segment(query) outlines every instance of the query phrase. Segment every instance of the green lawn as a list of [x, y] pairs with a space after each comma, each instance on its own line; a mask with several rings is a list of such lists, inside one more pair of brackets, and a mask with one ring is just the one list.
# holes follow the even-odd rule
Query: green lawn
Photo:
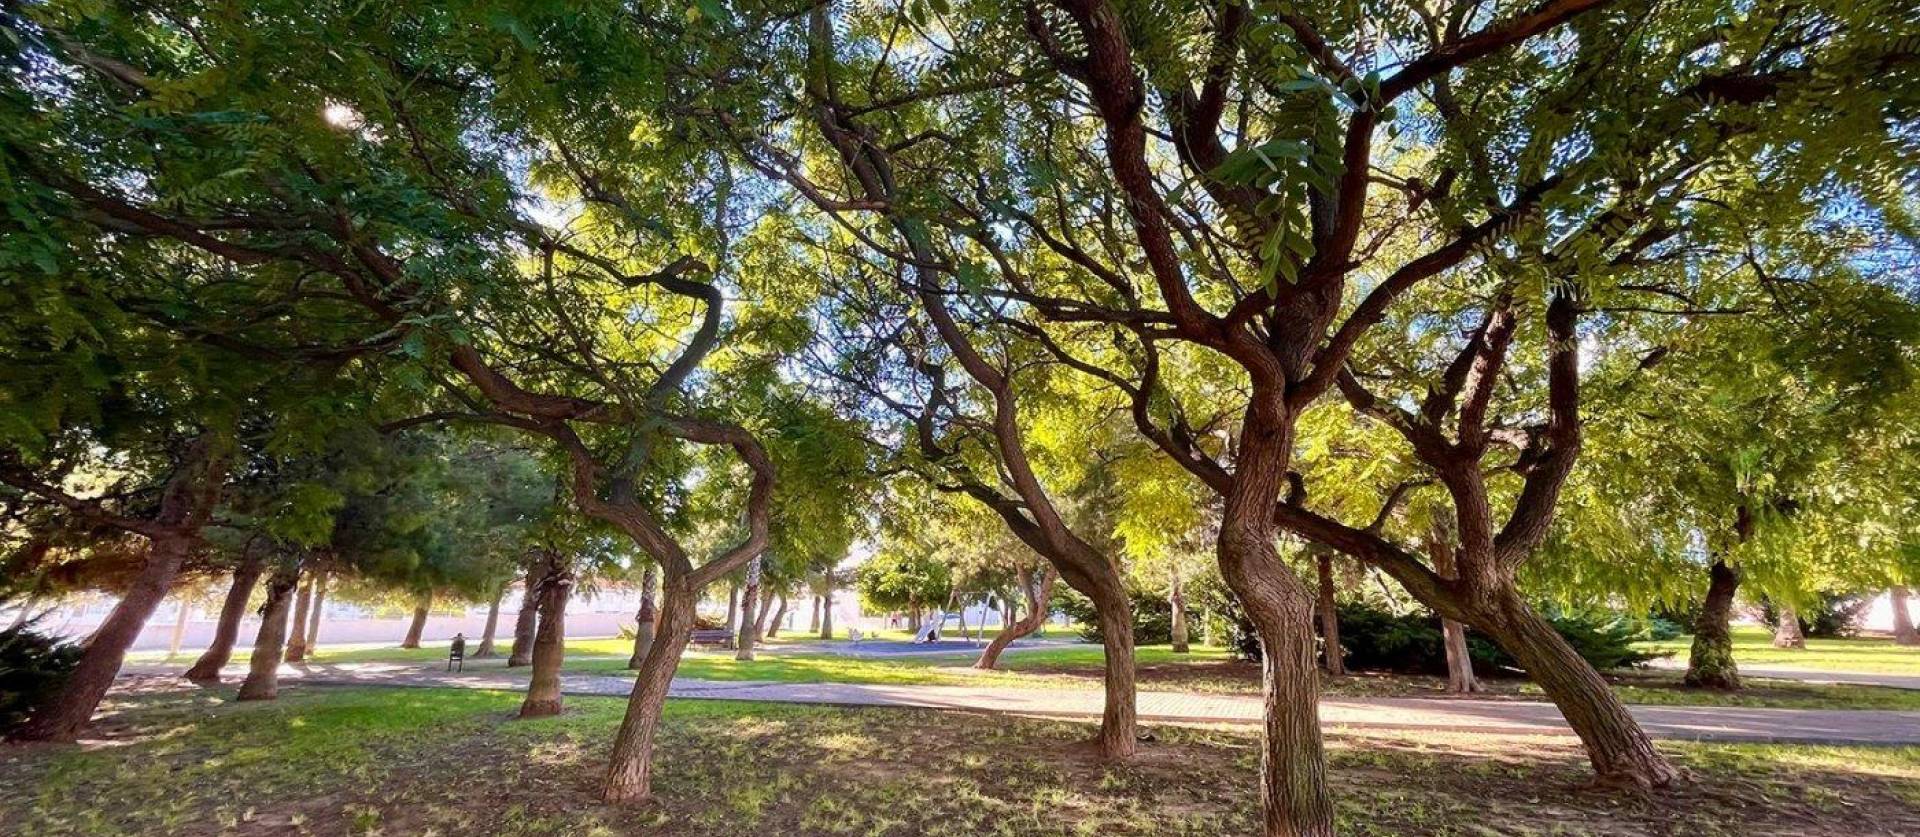
[[[618, 699], [570, 698], [565, 716], [526, 722], [511, 720], [516, 694], [445, 689], [333, 689], [292, 686], [274, 703], [232, 704], [229, 690], [176, 690], [113, 698], [93, 741], [80, 747], [41, 746], [0, 749], [0, 834], [39, 837], [75, 835], [353, 834], [625, 835], [800, 834], [904, 835], [1245, 834], [1254, 830], [1257, 751], [1254, 730], [1161, 727], [1133, 762], [1105, 764], [1084, 747], [1089, 725], [962, 713], [685, 701], [668, 704], [656, 761], [658, 804], [636, 808], [607, 807], [595, 798], [608, 744], [625, 705]], [[1338, 733], [1328, 737], [1329, 769], [1343, 835], [1532, 834], [1624, 834], [1885, 833], [1920, 805], [1920, 748], [1661, 744], [1693, 774], [1694, 784], [1652, 797], [1615, 796], [1588, 789], [1585, 759], [1569, 738]]]
[[[887, 685], [990, 685], [1011, 688], [1099, 688], [1104, 654], [1098, 646], [1082, 645], [1010, 651], [1002, 657], [1003, 670], [985, 671], [972, 668], [973, 657], [958, 655], [881, 658], [844, 656], [819, 650], [824, 641], [784, 639], [770, 643], [754, 661], [737, 661], [730, 650], [694, 648], [683, 657], [678, 673], [680, 677], [724, 681], [827, 682]], [[1756, 706], [1761, 707], [1920, 710], [1920, 691], [1868, 686], [1824, 685], [1748, 677], [1747, 690], [1734, 694], [1684, 689], [1678, 672], [1659, 670], [1610, 674], [1624, 700], [1638, 704]], [[1231, 660], [1223, 649], [1195, 645], [1189, 654], [1174, 654], [1167, 645], [1138, 647], [1136, 659], [1140, 689], [1231, 694], [1259, 694], [1259, 667]], [[1447, 697], [1441, 678], [1360, 673], [1351, 677], [1326, 679], [1322, 686], [1328, 696]], [[626, 676], [630, 641], [608, 638], [569, 641], [567, 671]], [[324, 647], [310, 658], [318, 663], [409, 662], [431, 665], [445, 658], [447, 645], [440, 641], [417, 649]], [[1489, 679], [1479, 699], [1543, 699], [1538, 687], [1520, 679]], [[1871, 645], [1871, 640], [1814, 640], [1820, 644]], [[1891, 655], [1914, 655], [1915, 649], [1890, 648]], [[1752, 637], [1742, 636], [1742, 648], [1752, 644]], [[1882, 650], [1869, 646], [1860, 653]]]
[[[1734, 629], [1735, 659], [1741, 665], [1766, 666], [1920, 676], [1920, 647], [1898, 647], [1885, 638], [1810, 638], [1804, 650], [1774, 648], [1771, 643], [1772, 635], [1766, 628], [1755, 626], [1739, 626]], [[1687, 635], [1670, 640], [1642, 643], [1649, 650], [1672, 653], [1679, 660], [1686, 661], [1692, 639]]]

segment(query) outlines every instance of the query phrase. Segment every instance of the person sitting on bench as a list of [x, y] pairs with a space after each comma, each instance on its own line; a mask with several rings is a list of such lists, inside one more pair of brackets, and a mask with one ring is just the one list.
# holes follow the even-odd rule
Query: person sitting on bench
[[447, 666], [447, 670], [452, 671], [459, 670], [463, 671], [463, 665], [465, 646], [466, 642], [463, 633], [457, 633], [451, 642]]

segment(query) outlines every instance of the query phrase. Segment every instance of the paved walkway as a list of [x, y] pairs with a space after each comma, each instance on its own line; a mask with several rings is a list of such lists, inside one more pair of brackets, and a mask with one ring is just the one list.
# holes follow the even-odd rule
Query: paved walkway
[[[1752, 666], [1740, 665], [1738, 671], [1744, 677], [1765, 678], [1800, 681], [1808, 683], [1877, 686], [1913, 690], [1920, 690], [1920, 675], [1907, 675], [1861, 672], [1835, 671], [1786, 665]], [[1687, 666], [1686, 660], [1667, 657], [1649, 661], [1649, 667], [1671, 670], [1684, 670]]]
[[[860, 706], [914, 707], [1074, 718], [1099, 717], [1103, 702], [1102, 691], [1090, 689], [1018, 689], [998, 687], [713, 681], [676, 678], [671, 693], [673, 697]], [[1868, 710], [1824, 710], [1723, 707], [1634, 706], [1632, 712], [1650, 734], [1669, 739], [1849, 744], [1920, 744], [1920, 712]], [[1572, 734], [1556, 708], [1550, 703], [1477, 699], [1329, 698], [1320, 702], [1321, 723], [1328, 728], [1411, 730], [1508, 734]], [[527, 678], [494, 665], [457, 674], [396, 662], [284, 666], [283, 681], [315, 684], [520, 690]], [[1261, 720], [1262, 702], [1258, 696], [1145, 691], [1137, 693], [1137, 712], [1142, 721], [1251, 724]], [[615, 675], [564, 674], [563, 691], [574, 695], [627, 696], [633, 680]], [[178, 666], [128, 666], [125, 675], [179, 674]], [[245, 669], [230, 667], [227, 682], [238, 682]]]

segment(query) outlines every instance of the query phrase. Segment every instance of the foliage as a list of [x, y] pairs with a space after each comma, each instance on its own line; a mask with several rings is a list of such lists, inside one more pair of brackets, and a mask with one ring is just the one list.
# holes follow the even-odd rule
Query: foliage
[[[1171, 605], [1164, 595], [1134, 591], [1130, 596], [1133, 624], [1133, 639], [1136, 644], [1163, 644], [1171, 641], [1172, 613]], [[1104, 642], [1104, 634], [1091, 599], [1062, 585], [1056, 589], [1051, 608], [1065, 614], [1079, 625], [1079, 636], [1088, 642], [1099, 643]]]
[[0, 631], [0, 735], [25, 720], [28, 711], [44, 697], [51, 694], [61, 686], [79, 661], [84, 646], [33, 630], [30, 624], [10, 627]]

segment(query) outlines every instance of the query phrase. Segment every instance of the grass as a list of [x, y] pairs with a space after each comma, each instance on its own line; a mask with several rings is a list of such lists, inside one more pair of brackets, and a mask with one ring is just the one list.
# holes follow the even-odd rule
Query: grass
[[[1248, 729], [1161, 727], [1130, 763], [1102, 763], [1083, 745], [1090, 727], [1073, 723], [955, 713], [690, 701], [670, 701], [662, 725], [654, 806], [616, 809], [595, 799], [607, 747], [624, 706], [618, 699], [571, 698], [562, 717], [523, 722], [509, 719], [519, 696], [499, 691], [295, 688], [273, 703], [233, 704], [229, 691], [174, 690], [115, 696], [96, 740], [77, 746], [0, 749], [0, 833], [30, 837], [81, 835], [322, 834], [677, 835], [746, 833], [896, 835], [1243, 834], [1255, 831], [1257, 739]], [[1571, 739], [1434, 734], [1418, 736], [1335, 733], [1327, 738], [1330, 778], [1343, 835], [1548, 834], [1874, 834], [1897, 830], [1920, 802], [1920, 748], [1661, 744], [1696, 780], [1674, 792], [1643, 798], [1588, 790], [1585, 760]]]
[[[1007, 688], [1100, 688], [1104, 655], [1099, 646], [1083, 645], [1015, 650], [1002, 657], [1002, 670], [985, 671], [972, 668], [972, 657], [951, 655], [892, 658], [854, 657], [821, 651], [823, 640], [777, 639], [754, 661], [736, 661], [731, 650], [691, 648], [683, 658], [677, 676], [703, 680], [808, 683], [830, 682], [881, 685], [991, 686]], [[1920, 710], [1920, 690], [1746, 678], [1747, 689], [1732, 694], [1682, 688], [1679, 671], [1653, 670], [1608, 675], [1628, 703], [1662, 705], [1707, 705], [1788, 708]], [[1137, 674], [1141, 690], [1254, 695], [1260, 691], [1259, 666], [1230, 659], [1223, 649], [1195, 645], [1189, 654], [1174, 654], [1168, 646], [1140, 646], [1136, 651]], [[1330, 697], [1413, 697], [1456, 698], [1444, 692], [1444, 680], [1435, 677], [1364, 673], [1323, 680], [1323, 692]], [[324, 647], [309, 659], [322, 665], [382, 662], [432, 665], [446, 658], [446, 644], [438, 641], [413, 650], [388, 647]], [[616, 638], [570, 640], [566, 669], [570, 672], [628, 676], [629, 641]], [[1544, 700], [1539, 688], [1521, 679], [1486, 679], [1486, 691], [1473, 698], [1491, 700]]]
[[[1808, 638], [1806, 649], [1781, 649], [1772, 647], [1772, 632], [1761, 626], [1737, 626], [1733, 629], [1734, 653], [1737, 664], [1760, 667], [1775, 666], [1787, 668], [1920, 676], [1920, 647], [1901, 647], [1884, 638]], [[1647, 650], [1671, 653], [1679, 660], [1686, 661], [1692, 640], [1691, 636], [1681, 636], [1673, 639], [1640, 644]]]

